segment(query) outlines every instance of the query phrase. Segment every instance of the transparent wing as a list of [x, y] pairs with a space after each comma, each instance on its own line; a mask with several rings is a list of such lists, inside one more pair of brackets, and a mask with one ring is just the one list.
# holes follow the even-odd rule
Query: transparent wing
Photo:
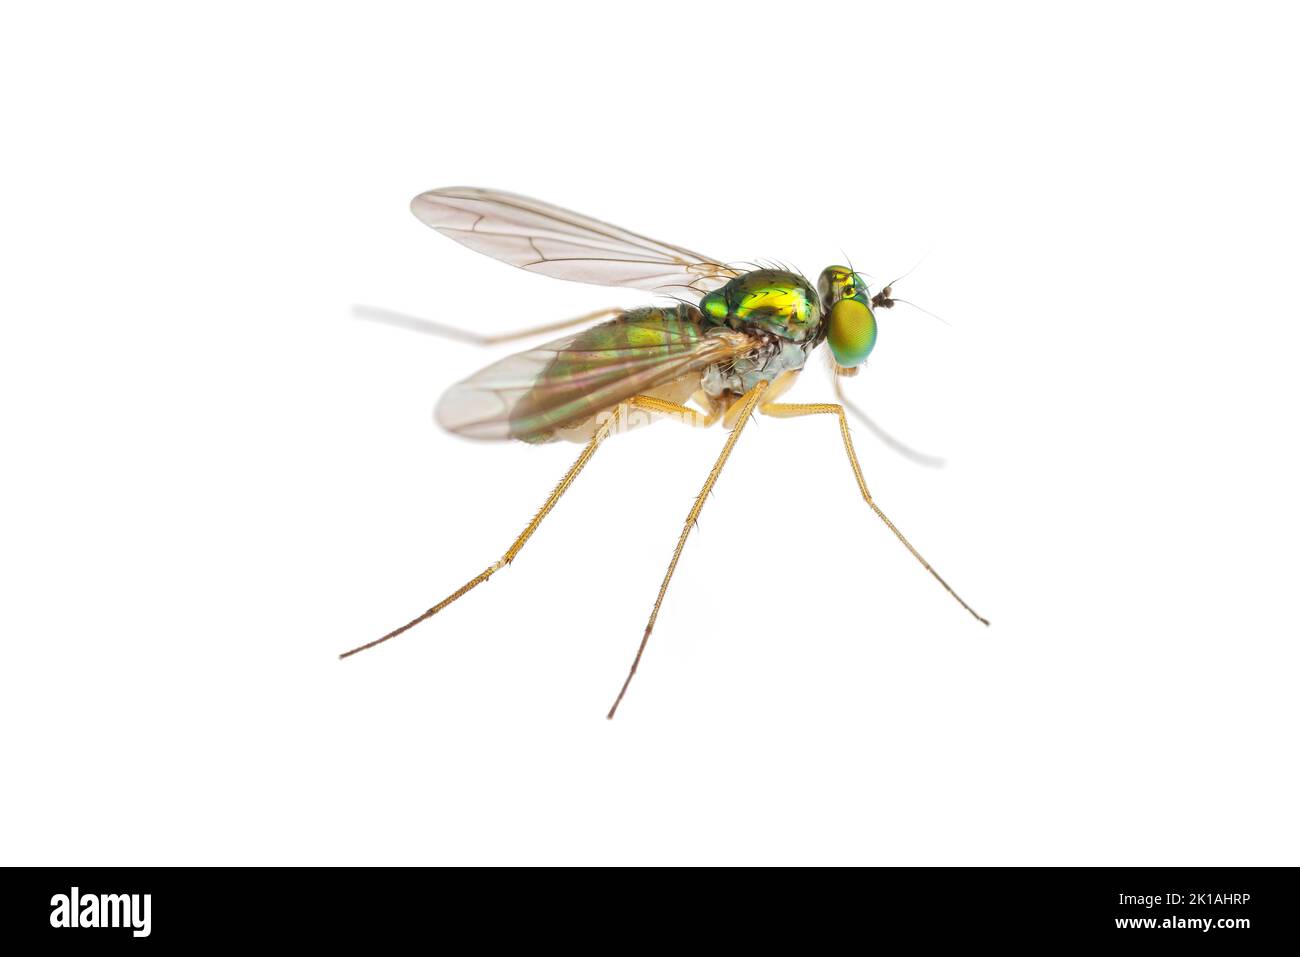
[[717, 363], [733, 359], [755, 348], [756, 340], [747, 334], [726, 329], [704, 331], [699, 323], [679, 317], [674, 310], [647, 309], [628, 314], [543, 346], [504, 358], [450, 388], [439, 401], [435, 413], [438, 423], [451, 432], [478, 439], [520, 439], [534, 443], [548, 440], [556, 429], [574, 425], [627, 399]]
[[524, 269], [557, 278], [601, 285], [626, 286], [662, 292], [694, 301], [739, 274], [734, 269], [689, 250], [661, 242], [541, 201], [505, 192], [471, 187], [450, 187], [422, 193], [411, 202], [412, 211], [424, 223], [472, 249]]

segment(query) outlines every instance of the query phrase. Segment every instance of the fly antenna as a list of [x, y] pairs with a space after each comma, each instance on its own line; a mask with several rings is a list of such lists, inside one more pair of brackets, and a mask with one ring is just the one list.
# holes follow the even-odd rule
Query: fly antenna
[[945, 325], [951, 328], [951, 324], [937, 314], [918, 305], [911, 301], [891, 296], [890, 301], [892, 302], [905, 304], [935, 319]]
[[920, 267], [928, 257], [928, 252], [915, 262], [915, 264], [904, 273], [895, 279], [885, 285], [886, 289], [890, 288], [897, 283], [906, 279]]
[[877, 297], [882, 299], [882, 305], [891, 306], [895, 303], [903, 303], [913, 308], [951, 328], [951, 324], [942, 317], [935, 313], [922, 307], [911, 301], [902, 299], [893, 295], [892, 287], [910, 276], [928, 257], [928, 253], [923, 256], [909, 269], [901, 275], [883, 286], [881, 292]]

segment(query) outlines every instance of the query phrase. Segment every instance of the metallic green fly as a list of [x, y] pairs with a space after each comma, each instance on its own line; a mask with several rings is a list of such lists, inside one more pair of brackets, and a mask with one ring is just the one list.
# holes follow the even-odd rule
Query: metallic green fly
[[847, 457], [864, 501], [920, 563], [976, 620], [988, 625], [936, 572], [877, 505], [869, 491], [852, 444], [843, 403], [779, 403], [817, 346], [827, 343], [836, 377], [854, 375], [877, 343], [876, 310], [894, 305], [890, 286], [873, 295], [862, 277], [847, 266], [830, 266], [821, 273], [816, 289], [798, 273], [776, 268], [739, 269], [680, 247], [662, 243], [565, 209], [509, 193], [478, 188], [456, 187], [428, 191], [412, 200], [412, 210], [422, 222], [470, 248], [520, 268], [562, 279], [653, 291], [677, 300], [677, 305], [606, 311], [500, 338], [517, 338], [604, 318], [603, 322], [554, 342], [500, 360], [453, 387], [439, 401], [435, 415], [440, 425], [459, 435], [485, 440], [518, 439], [532, 444], [564, 439], [585, 443], [580, 454], [532, 520], [499, 560], [407, 624], [340, 657], [371, 648], [431, 617], [511, 563], [607, 436], [660, 416], [700, 428], [721, 421], [730, 433], [685, 521], [629, 672], [607, 716], [613, 718], [637, 669], [691, 528], [753, 412], [786, 419], [821, 414], [836, 416]]

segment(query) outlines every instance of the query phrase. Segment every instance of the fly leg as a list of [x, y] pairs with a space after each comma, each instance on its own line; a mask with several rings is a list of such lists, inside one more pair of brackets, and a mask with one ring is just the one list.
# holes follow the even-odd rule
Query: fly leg
[[721, 452], [688, 514], [657, 596], [642, 638], [627, 676], [615, 701], [607, 714], [607, 718], [613, 718], [637, 670], [674, 572], [689, 534], [696, 522], [707, 498], [718, 478], [745, 426], [767, 387], [768, 383], [760, 382], [736, 403], [740, 409], [734, 425]]
[[625, 310], [618, 308], [602, 309], [569, 319], [511, 332], [495, 334], [483, 334], [424, 318], [380, 308], [356, 304], [351, 310], [354, 317], [482, 346], [490, 346], [561, 330], [575, 326], [606, 320], [620, 315]]
[[759, 407], [762, 414], [782, 418], [792, 418], [818, 414], [832, 414], [838, 417], [843, 444], [860, 491], [867, 504], [906, 548], [955, 600], [975, 618], [986, 626], [990, 623], [964, 601], [920, 554], [873, 500], [866, 483], [851, 440], [844, 407], [836, 404], [770, 403]]
[[917, 464], [929, 467], [940, 468], [946, 464], [945, 459], [915, 450], [892, 435], [879, 425], [859, 407], [848, 399], [843, 390], [841, 382], [842, 374], [832, 367], [831, 374], [833, 389], [836, 398], [846, 411], [856, 417], [872, 431], [881, 442], [899, 454]]
[[621, 407], [616, 407], [601, 423], [578, 457], [565, 474], [537, 513], [500, 559], [444, 599], [404, 625], [377, 639], [340, 654], [341, 659], [368, 649], [399, 635], [431, 617], [474, 588], [486, 581], [496, 572], [512, 562], [561, 497], [569, 488], [593, 455], [600, 443], [613, 432], [623, 411]]
[[672, 402], [648, 395], [637, 395], [628, 400], [626, 404], [631, 407], [676, 420], [682, 424], [698, 428], [708, 428], [722, 415], [720, 411], [705, 413], [682, 404]]

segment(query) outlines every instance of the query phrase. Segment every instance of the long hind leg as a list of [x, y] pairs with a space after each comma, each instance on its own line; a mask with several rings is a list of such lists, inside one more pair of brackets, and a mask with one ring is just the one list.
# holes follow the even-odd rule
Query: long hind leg
[[444, 599], [404, 625], [379, 638], [340, 654], [341, 659], [373, 647], [403, 633], [418, 624], [428, 619], [474, 588], [486, 581], [496, 572], [512, 562], [561, 497], [565, 493], [593, 455], [599, 444], [613, 432], [624, 411], [620, 405], [606, 416], [580, 454], [533, 518], [500, 559]]

